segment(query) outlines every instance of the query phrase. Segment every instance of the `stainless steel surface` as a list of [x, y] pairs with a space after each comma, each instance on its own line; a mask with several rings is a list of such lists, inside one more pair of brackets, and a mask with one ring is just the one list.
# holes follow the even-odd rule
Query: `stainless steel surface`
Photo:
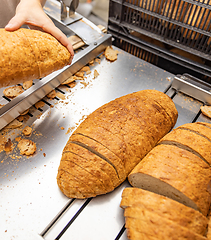
[[59, 0], [59, 1], [61, 4], [61, 21], [64, 21], [67, 17], [67, 8], [65, 4], [62, 0]]
[[179, 76], [175, 76], [174, 80], [172, 84], [172, 88], [178, 91], [188, 95], [197, 99], [205, 104], [211, 105], [211, 85], [198, 79], [193, 77], [186, 74], [187, 75]]
[[[96, 62], [91, 68], [91, 73], [85, 80], [85, 85], [78, 82], [75, 88], [70, 91], [61, 86], [56, 89], [65, 93], [65, 100], [60, 99], [51, 101], [45, 98], [44, 100], [50, 102], [40, 110], [35, 109], [32, 116], [23, 126], [28, 125], [33, 127], [33, 133], [29, 138], [37, 144], [37, 153], [31, 157], [21, 157], [17, 149], [15, 140], [16, 136], [22, 136], [21, 129], [14, 130], [8, 133], [15, 147], [11, 153], [0, 152], [0, 162], [0, 188], [1, 192], [0, 203], [0, 234], [2, 239], [7, 240], [44, 239], [49, 240], [58, 239], [67, 240], [71, 239], [78, 240], [90, 240], [127, 239], [124, 229], [124, 221], [123, 210], [119, 207], [122, 191], [128, 184], [127, 180], [111, 193], [88, 200], [72, 200], [64, 196], [57, 187], [56, 176], [63, 148], [72, 132], [87, 115], [103, 104], [128, 93], [144, 89], [156, 89], [167, 93], [174, 101], [179, 113], [179, 117], [176, 126], [192, 121], [198, 113], [202, 103], [172, 89], [171, 85], [174, 75], [162, 70], [117, 48], [119, 52], [118, 60], [112, 63], [108, 62], [103, 56], [99, 57], [100, 63]], [[210, 120], [199, 113], [197, 120], [210, 122]], [[94, 79], [94, 69], [100, 75]], [[53, 109], [48, 105], [54, 105]]]
[[49, 1], [47, 1], [44, 9], [45, 11], [49, 16], [57, 27], [61, 29], [68, 37], [75, 34], [82, 39], [84, 43], [88, 45], [94, 42], [100, 38], [104, 35], [102, 31], [94, 24], [79, 14], [75, 12], [76, 13], [70, 17], [72, 18], [62, 21], [64, 22], [60, 21], [60, 15], [58, 15], [58, 13], [60, 9], [57, 1], [53, 0]]
[[69, 8], [69, 17], [71, 17], [74, 13], [75, 15], [75, 10], [76, 10], [79, 4], [79, 0], [71, 0]]

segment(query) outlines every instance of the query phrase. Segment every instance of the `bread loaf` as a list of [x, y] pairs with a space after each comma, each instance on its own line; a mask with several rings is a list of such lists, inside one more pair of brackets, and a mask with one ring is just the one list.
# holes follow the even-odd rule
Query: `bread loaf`
[[35, 30], [25, 29], [20, 29], [16, 31], [12, 32], [7, 31], [3, 29], [0, 29], [0, 53], [1, 57], [0, 66], [0, 87], [3, 87], [20, 83], [22, 83], [29, 80], [38, 79], [47, 75], [63, 67], [69, 63], [71, 58], [71, 55], [67, 49], [52, 36], [50, 34]]
[[208, 213], [211, 201], [210, 191], [208, 187], [210, 183], [211, 177], [210, 159], [211, 157], [210, 151], [211, 147], [209, 137], [211, 133], [211, 129], [202, 123], [193, 123], [181, 126], [169, 133], [160, 140], [158, 145], [137, 165], [129, 175], [128, 178], [132, 186], [142, 188], [171, 198], [186, 205], [202, 212], [206, 216]]
[[121, 205], [120, 203], [121, 208], [125, 209], [124, 216], [127, 217], [131, 217], [138, 218], [141, 213], [139, 211], [146, 210], [152, 212], [157, 215], [161, 217], [174, 222], [183, 227], [187, 228], [191, 231], [204, 236], [206, 232], [208, 224], [208, 219], [204, 215], [197, 211], [178, 202], [164, 196], [138, 188], [124, 188], [122, 195]]
[[[57, 178], [58, 184], [62, 192], [69, 197], [73, 198], [78, 196], [72, 188], [75, 184], [77, 178], [77, 184], [82, 183], [82, 188], [78, 187], [79, 192], [84, 198], [98, 195], [112, 191], [114, 189], [124, 181], [129, 173], [136, 165], [156, 144], [162, 137], [172, 129], [176, 122], [178, 113], [173, 102], [168, 96], [161, 92], [154, 90], [145, 90], [129, 94], [114, 100], [102, 106], [89, 115], [77, 128], [69, 139], [63, 151]], [[76, 178], [65, 178], [64, 171], [74, 176]], [[80, 169], [84, 170], [80, 174]], [[87, 191], [83, 188], [87, 186]]]

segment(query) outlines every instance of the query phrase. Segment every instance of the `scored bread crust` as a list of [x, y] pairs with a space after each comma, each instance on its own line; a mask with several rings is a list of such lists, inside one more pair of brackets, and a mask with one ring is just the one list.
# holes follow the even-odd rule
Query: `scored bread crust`
[[[85, 159], [92, 168], [93, 163], [94, 164], [93, 168], [96, 167], [97, 167], [103, 172], [101, 173], [105, 175], [105, 179], [102, 180], [105, 181], [106, 181], [106, 186], [111, 186], [113, 187], [119, 184], [119, 179], [116, 171], [114, 167], [111, 165], [105, 160], [100, 157], [94, 153], [79, 145], [71, 142], [69, 142], [64, 149], [63, 153], [67, 153], [67, 157], [68, 156], [68, 152], [71, 152]], [[76, 157], [74, 160], [77, 161]], [[107, 178], [107, 182], [106, 180]], [[110, 181], [110, 185], [109, 183]]]
[[[177, 120], [177, 110], [172, 100], [164, 93], [154, 90], [144, 90], [139, 92], [126, 95], [116, 99], [102, 106], [89, 115], [77, 128], [70, 137], [62, 153], [67, 155], [69, 151], [89, 161], [89, 159], [95, 163], [91, 166], [85, 165], [84, 167], [79, 158], [77, 164], [91, 172], [95, 167], [97, 161], [104, 162], [104, 166], [106, 166], [108, 170], [103, 170], [111, 180], [114, 188], [121, 184], [129, 173], [134, 167], [157, 143], [164, 135], [170, 131]], [[72, 149], [74, 145], [80, 148], [80, 152]], [[101, 169], [102, 168], [99, 164], [97, 168]], [[160, 97], [163, 101], [158, 101]], [[171, 113], [171, 111], [176, 111], [175, 113]], [[74, 160], [75, 164], [78, 160]], [[100, 180], [103, 181], [103, 176]], [[69, 159], [71, 162], [71, 157]]]
[[[61, 160], [63, 159], [63, 155], [67, 161], [69, 158], [70, 160], [73, 158], [72, 162], [73, 161], [79, 165], [87, 171], [91, 173], [100, 180], [103, 184], [105, 188], [106, 192], [111, 191], [115, 188], [114, 187], [119, 181], [118, 177], [113, 167], [104, 160], [99, 157], [86, 149], [79, 146], [71, 143], [72, 144], [68, 144], [67, 148], [64, 150], [62, 158]], [[93, 180], [93, 188], [96, 183]], [[76, 154], [73, 156], [68, 152]], [[80, 177], [84, 178], [83, 176]]]
[[70, 173], [62, 169], [61, 168], [58, 172], [57, 177], [57, 183], [61, 191], [67, 196], [71, 198], [76, 198], [83, 199], [84, 197], [84, 192], [87, 193], [87, 192], [91, 193], [90, 197], [96, 196], [93, 190], [83, 182], [77, 177]]
[[[60, 166], [60, 170], [64, 170], [67, 174], [70, 174], [76, 177], [79, 179], [79, 183], [78, 188], [86, 186], [88, 192], [92, 192], [93, 194], [93, 196], [103, 192], [105, 191], [103, 187], [102, 188], [102, 183], [94, 176], [92, 175], [86, 170], [82, 168], [73, 162], [69, 161], [61, 161]], [[67, 182], [69, 182], [65, 179], [63, 179]], [[81, 189], [80, 191], [82, 191]]]
[[0, 64], [1, 73], [0, 74], [0, 87], [5, 87], [7, 86], [25, 82], [26, 81], [40, 78], [45, 76], [67, 65], [70, 61], [71, 55], [67, 49], [52, 36], [50, 34], [35, 30], [21, 28], [15, 31], [11, 32], [7, 31], [4, 29], [0, 29], [0, 55], [2, 56]]
[[136, 209], [134, 215], [138, 214], [139, 209], [144, 208], [155, 213], [164, 218], [166, 218], [176, 222], [181, 225], [188, 228], [193, 231], [201, 235], [205, 235], [208, 222], [207, 218], [199, 212], [176, 201], [164, 196], [151, 192], [138, 188], [125, 188], [122, 193], [122, 199], [120, 204], [121, 208], [126, 209], [124, 208], [130, 207]]
[[103, 158], [104, 160], [108, 158], [108, 162], [111, 162], [115, 168], [118, 175], [120, 181], [124, 181], [126, 179], [126, 175], [123, 163], [122, 162], [116, 155], [104, 146], [98, 142], [81, 134], [73, 134], [71, 137], [71, 141], [81, 143], [86, 145], [89, 151], [89, 149], [90, 149], [96, 152], [98, 156]]
[[209, 164], [211, 164], [211, 156], [210, 152], [211, 146], [211, 141], [207, 139], [207, 138], [189, 130], [180, 128], [176, 128], [168, 134], [162, 138], [159, 142], [159, 144], [173, 144], [177, 145], [181, 144], [180, 147], [185, 149], [187, 146], [187, 150], [191, 151], [195, 154], [196, 154]]
[[[149, 99], [153, 99], [153, 97], [149, 97], [154, 91], [149, 91], [149, 95], [148, 92], [144, 90], [143, 97], [141, 93], [137, 94], [129, 94], [113, 101], [103, 106], [95, 111], [89, 116], [87, 118], [76, 131], [79, 133], [82, 133], [88, 129], [92, 128], [94, 129], [92, 125], [93, 123], [104, 128], [104, 129], [121, 138], [123, 143], [125, 143], [125, 148], [130, 150], [132, 157], [128, 158], [126, 153], [126, 160], [123, 156], [125, 167], [126, 173], [129, 173], [142, 158], [154, 147], [158, 140], [168, 132], [169, 132], [172, 127], [172, 120], [170, 123], [170, 118], [164, 111], [162, 107], [161, 107], [153, 101], [149, 101]], [[154, 99], [159, 98], [159, 95], [163, 96], [165, 94], [161, 94], [155, 91], [154, 95]], [[168, 97], [163, 97], [165, 102], [166, 101], [171, 99]], [[176, 121], [174, 118], [174, 125]], [[84, 129], [81, 132], [80, 129]], [[174, 107], [173, 110], [176, 111]]]
[[[137, 165], [129, 175], [128, 178], [132, 186], [136, 187], [140, 187], [147, 190], [150, 190], [157, 193], [162, 194], [193, 208], [197, 210], [197, 209], [194, 205], [198, 206], [198, 209], [206, 216], [208, 212], [211, 201], [210, 193], [208, 192], [207, 187], [211, 179], [211, 168], [201, 159], [197, 156], [188, 151], [179, 148], [173, 145], [158, 145]], [[147, 183], [147, 178], [151, 178], [152, 183]], [[169, 188], [163, 189], [165, 184], [169, 184]], [[183, 195], [179, 196], [180, 194], [173, 189], [177, 189]], [[190, 199], [188, 202], [184, 197], [183, 194]]]

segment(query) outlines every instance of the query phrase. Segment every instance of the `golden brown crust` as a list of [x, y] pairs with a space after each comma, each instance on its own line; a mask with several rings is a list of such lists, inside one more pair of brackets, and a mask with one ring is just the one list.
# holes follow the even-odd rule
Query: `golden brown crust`
[[[113, 190], [115, 185], [120, 182], [119, 181], [117, 174], [114, 168], [104, 160], [95, 154], [82, 147], [72, 143], [68, 143], [64, 149], [62, 157], [62, 159], [65, 157], [71, 159], [72, 155], [70, 158], [68, 157], [69, 153], [67, 152], [71, 152], [76, 154], [82, 158], [78, 158], [78, 162], [77, 163], [77, 158], [74, 159], [75, 162], [80, 166], [80, 165], [85, 169], [92, 172], [92, 169], [94, 175], [98, 173], [97, 177], [104, 183], [105, 188], [107, 192]], [[93, 181], [93, 188], [95, 184]]]
[[185, 129], [179, 128], [177, 128], [175, 129], [160, 140], [159, 144], [176, 144], [174, 145], [180, 144], [180, 147], [189, 149], [191, 151], [196, 154], [208, 163], [211, 164], [211, 156], [210, 152], [211, 146], [211, 141], [209, 140], [205, 137], [198, 134]]
[[[136, 93], [127, 95], [116, 99], [100, 107], [87, 117], [78, 127], [69, 139], [64, 149], [63, 154], [66, 152], [72, 152], [84, 158], [88, 161], [91, 161], [95, 164], [91, 164], [94, 170], [98, 163], [98, 168], [102, 170], [102, 162], [104, 168], [103, 170], [111, 180], [114, 188], [120, 184], [134, 167], [156, 144], [163, 136], [171, 130], [176, 121], [177, 115], [177, 111], [171, 99], [162, 92], [150, 90], [146, 90]], [[91, 166], [83, 166], [81, 162], [81, 167], [88, 168], [91, 172]], [[154, 101], [158, 98], [162, 98], [162, 101]], [[101, 176], [101, 181], [103, 181], [103, 176]], [[176, 111], [175, 113], [171, 113], [171, 111]], [[170, 101], [172, 103], [166, 103]], [[76, 145], [78, 149], [75, 149]]]
[[[168, 240], [176, 240], [178, 239], [183, 240], [181, 239], [188, 240], [186, 239], [193, 240], [199, 240], [206, 239], [206, 238], [189, 230], [188, 228], [184, 227], [181, 226], [172, 221], [168, 220], [153, 213], [144, 209], [139, 213], [141, 213], [138, 218], [134, 218], [132, 212], [127, 214], [132, 216], [128, 217], [126, 217], [125, 223], [126, 221], [125, 227], [131, 231], [131, 232], [136, 231], [144, 235], [149, 237], [149, 239]], [[126, 208], [125, 211], [129, 210], [130, 209]]]
[[20, 29], [13, 32], [5, 31], [4, 29], [0, 29], [0, 55], [2, 56], [0, 66], [1, 70], [0, 77], [0, 87], [8, 86], [9, 85], [13, 85], [38, 78], [43, 77], [50, 73], [63, 67], [69, 63], [71, 57], [69, 51], [62, 45], [53, 37], [49, 34], [35, 30], [24, 29]]
[[[84, 196], [85, 197], [89, 197], [84, 195], [85, 185], [86, 187], [86, 191], [91, 192], [93, 193], [92, 197], [98, 195], [96, 194], [101, 194], [105, 191], [103, 186], [102, 185], [101, 181], [98, 180], [97, 177], [92, 174], [88, 170], [81, 167], [73, 161], [69, 161], [67, 152], [66, 154], [65, 152], [64, 158], [65, 159], [60, 162], [60, 170], [63, 170], [68, 173], [76, 177], [77, 177], [79, 183], [78, 186], [79, 190], [81, 191]], [[68, 182], [66, 178], [61, 178], [60, 176], [60, 181], [64, 181]], [[81, 188], [84, 187], [83, 189]]]
[[[74, 198], [84, 199], [84, 198], [96, 196], [93, 190], [89, 188], [86, 184], [80, 181], [77, 177], [70, 173], [62, 169], [61, 168], [58, 172], [57, 177], [57, 183], [60, 189], [67, 197]], [[88, 195], [87, 193], [88, 191]]]
[[197, 211], [178, 202], [164, 196], [138, 188], [125, 188], [122, 194], [122, 198], [120, 206], [124, 209], [130, 207], [135, 209], [134, 218], [140, 210], [145, 208], [146, 210], [151, 211], [165, 218], [175, 222], [178, 224], [188, 228], [194, 232], [199, 233], [197, 234], [205, 235], [208, 222], [207, 218]]
[[[172, 145], [158, 145], [137, 165], [129, 175], [128, 179], [132, 186], [137, 187], [142, 183], [141, 175], [139, 178], [138, 173], [145, 174], [150, 176], [161, 181], [159, 188], [162, 193], [162, 182], [166, 183], [178, 190], [194, 202], [205, 216], [207, 215], [211, 201], [211, 196], [207, 189], [208, 184], [211, 179], [211, 169], [208, 164], [207, 164], [197, 156], [188, 151], [184, 150]], [[172, 189], [168, 191], [171, 191], [166, 195], [178, 201], [180, 198], [171, 194]], [[155, 183], [150, 185], [150, 189], [154, 191], [158, 191], [158, 186], [156, 190]]]
[[72, 140], [70, 141], [76, 141], [80, 143], [84, 144], [98, 153], [98, 154], [103, 156], [103, 159], [107, 159], [112, 163], [116, 170], [118, 174], [119, 179], [121, 182], [125, 180], [126, 179], [126, 175], [123, 163], [122, 162], [116, 155], [104, 146], [98, 142], [81, 134], [73, 134], [70, 139]]

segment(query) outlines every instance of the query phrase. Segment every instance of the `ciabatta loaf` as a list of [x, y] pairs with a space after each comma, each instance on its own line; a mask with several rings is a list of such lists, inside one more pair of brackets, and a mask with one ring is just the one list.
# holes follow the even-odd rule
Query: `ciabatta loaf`
[[47, 75], [63, 67], [69, 63], [71, 59], [71, 55], [69, 51], [59, 42], [54, 37], [47, 33], [36, 30], [24, 29], [20, 29], [16, 31], [12, 32], [7, 31], [4, 29], [0, 29], [0, 54], [1, 58], [0, 63], [0, 87], [3, 87], [20, 83], [22, 83], [29, 80], [38, 79]]
[[[173, 102], [168, 96], [161, 92], [154, 90], [145, 90], [127, 95], [116, 99], [102, 106], [89, 115], [78, 127], [72, 134], [63, 150], [61, 161], [59, 166], [57, 179], [59, 187], [64, 194], [71, 198], [78, 197], [78, 194], [74, 194], [75, 188], [71, 189], [75, 181], [82, 184], [82, 188], [78, 187], [79, 192], [85, 197], [89, 197], [98, 195], [112, 191], [123, 182], [131, 171], [141, 160], [156, 144], [162, 137], [172, 129], [176, 122], [178, 113]], [[76, 177], [67, 180], [65, 176], [59, 173], [64, 171]], [[86, 184], [88, 187], [87, 191], [83, 188]], [[64, 186], [63, 181], [70, 184]], [[83, 174], [78, 170], [83, 168]], [[89, 193], [92, 188], [92, 195]]]

